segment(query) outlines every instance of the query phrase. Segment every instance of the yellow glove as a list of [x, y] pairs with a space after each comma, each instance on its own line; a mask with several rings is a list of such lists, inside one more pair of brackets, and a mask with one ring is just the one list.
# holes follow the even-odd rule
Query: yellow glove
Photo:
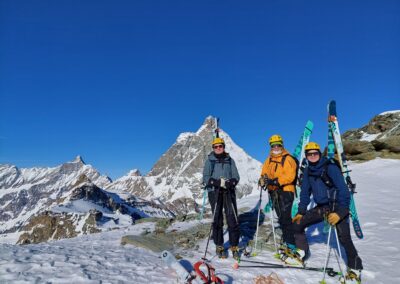
[[335, 225], [340, 221], [340, 216], [336, 213], [330, 213], [328, 216], [328, 223], [334, 226]]
[[300, 224], [301, 218], [302, 220], [303, 215], [299, 214], [295, 214], [297, 215], [292, 219], [292, 223], [295, 223]]

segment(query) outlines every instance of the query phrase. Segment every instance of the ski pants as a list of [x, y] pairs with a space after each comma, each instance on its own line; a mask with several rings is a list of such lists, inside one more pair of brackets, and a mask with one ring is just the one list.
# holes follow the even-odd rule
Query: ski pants
[[282, 238], [284, 243], [294, 245], [295, 243], [293, 227], [291, 214], [294, 197], [294, 192], [286, 191], [280, 189], [276, 190], [269, 191], [270, 198], [272, 198], [272, 205], [274, 210], [278, 217], [278, 221], [282, 230]]
[[213, 240], [216, 246], [223, 246], [224, 242], [223, 235], [223, 210], [225, 211], [225, 215], [228, 227], [229, 237], [229, 241], [231, 246], [238, 246], [240, 235], [240, 229], [237, 214], [236, 194], [234, 189], [230, 190], [222, 189], [218, 189], [208, 192], [209, 201], [213, 212], [214, 219], [212, 231]]
[[[296, 222], [293, 226], [295, 233], [295, 237], [296, 245], [298, 248], [307, 252], [309, 248], [305, 232], [305, 228], [313, 224], [319, 223], [324, 220], [324, 219], [330, 211], [328, 206], [318, 206], [306, 212], [306, 213], [302, 218], [298, 225]], [[342, 245], [346, 253], [347, 257], [347, 266], [352, 269], [360, 270], [363, 269], [362, 261], [358, 254], [352, 241], [350, 231], [349, 216], [348, 216], [336, 223], [336, 227], [340, 244]]]

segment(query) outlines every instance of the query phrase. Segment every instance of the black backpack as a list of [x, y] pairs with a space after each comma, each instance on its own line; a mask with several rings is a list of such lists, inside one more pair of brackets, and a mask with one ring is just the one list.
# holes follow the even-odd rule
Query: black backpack
[[[297, 158], [293, 156], [290, 154], [285, 154], [282, 158], [280, 163], [273, 161], [271, 157], [269, 159], [271, 164], [272, 162], [277, 164], [276, 165], [275, 172], [279, 163], [280, 165], [281, 163], [282, 168], [283, 167], [286, 160], [287, 156], [289, 156], [295, 161], [296, 165], [296, 173], [295, 178], [292, 183], [281, 185], [281, 187], [288, 185], [295, 185], [297, 184], [298, 176], [298, 172], [300, 168], [300, 164]], [[302, 169], [304, 169], [303, 166]]]
[[340, 164], [337, 160], [333, 158], [334, 159], [327, 159], [327, 160], [324, 165], [324, 168], [322, 172], [320, 177], [321, 179], [325, 184], [328, 188], [332, 188], [334, 185], [334, 184], [331, 178], [328, 174], [328, 168], [331, 164], [336, 166], [340, 169], [341, 169]]

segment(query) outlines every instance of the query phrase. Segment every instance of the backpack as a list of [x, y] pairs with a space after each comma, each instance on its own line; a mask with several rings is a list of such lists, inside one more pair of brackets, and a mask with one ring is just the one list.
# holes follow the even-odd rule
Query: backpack
[[331, 178], [328, 174], [328, 168], [330, 164], [335, 165], [340, 169], [341, 169], [340, 164], [336, 159], [329, 159], [325, 162], [324, 167], [320, 177], [321, 179], [330, 190], [334, 185], [334, 184]]
[[[292, 183], [281, 185], [281, 187], [288, 185], [296, 185], [297, 183], [298, 177], [298, 173], [299, 169], [305, 169], [302, 167], [300, 168], [300, 164], [297, 158], [293, 156], [290, 154], [285, 154], [282, 158], [280, 163], [282, 167], [283, 167], [286, 160], [287, 156], [289, 156], [295, 161], [296, 165], [296, 173], [295, 178]], [[271, 157], [269, 159], [270, 163], [276, 163], [276, 167], [277, 167], [279, 163], [275, 161], [273, 161]]]

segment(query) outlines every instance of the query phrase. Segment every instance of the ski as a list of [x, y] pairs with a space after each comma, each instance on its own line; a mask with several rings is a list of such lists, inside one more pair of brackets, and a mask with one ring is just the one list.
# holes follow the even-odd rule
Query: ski
[[[338, 123], [336, 108], [336, 102], [333, 100], [328, 103], [328, 119], [329, 129], [333, 137], [334, 142], [337, 153], [338, 160], [340, 164], [342, 173], [344, 177], [346, 183], [350, 191], [350, 204], [349, 208], [354, 230], [358, 238], [363, 239], [363, 233], [359, 221], [354, 198], [355, 190], [356, 185], [351, 181], [350, 172], [345, 155]], [[329, 154], [329, 147], [328, 152]]]
[[[239, 262], [234, 268], [238, 269], [239, 268], [263, 268], [282, 269], [299, 269], [311, 271], [324, 272], [324, 267], [316, 267], [300, 266], [296, 266], [281, 264], [272, 263], [248, 260], [241, 260], [241, 262], [243, 262], [251, 264], [252, 265], [241, 265]], [[330, 267], [328, 267], [327, 269], [326, 267], [327, 274], [332, 277], [339, 276], [343, 275], [339, 272]]]
[[[328, 122], [328, 139], [327, 148], [327, 152], [326, 157], [327, 155], [328, 160], [333, 160], [335, 155], [335, 143], [332, 131], [330, 129], [329, 124], [329, 120]], [[330, 225], [326, 218], [324, 218], [324, 223], [323, 232], [326, 234], [328, 234], [330, 226]], [[329, 110], [328, 111], [329, 113]]]
[[215, 131], [214, 129], [215, 136], [213, 137], [217, 138], [221, 137], [219, 135], [220, 130], [219, 127], [219, 118], [215, 118]]
[[200, 282], [195, 282], [196, 277], [196, 273], [190, 272], [179, 262], [171, 252], [167, 251], [163, 251], [161, 255], [162, 259], [167, 266], [171, 268], [176, 272], [177, 276], [181, 283], [190, 284], [194, 283], [198, 283]]
[[313, 122], [309, 120], [307, 122], [302, 135], [293, 153], [293, 155], [299, 162], [299, 168], [297, 174], [296, 192], [294, 202], [293, 200], [292, 213], [292, 218], [297, 214], [300, 196], [301, 188], [301, 181], [302, 175], [305, 165], [305, 159], [304, 149], [306, 145], [309, 141], [313, 130], [313, 126], [314, 126]]

